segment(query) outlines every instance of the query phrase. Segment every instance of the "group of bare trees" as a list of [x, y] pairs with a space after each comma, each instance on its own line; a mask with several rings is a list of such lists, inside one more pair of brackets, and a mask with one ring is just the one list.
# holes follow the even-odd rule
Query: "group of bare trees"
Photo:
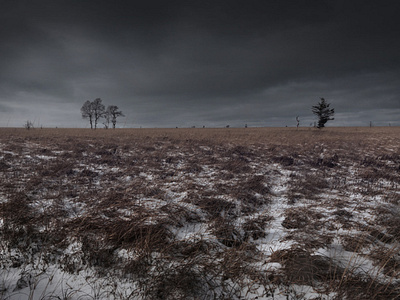
[[119, 110], [118, 106], [113, 105], [109, 105], [106, 109], [102, 102], [101, 98], [97, 98], [93, 101], [86, 101], [83, 105], [81, 109], [82, 117], [89, 120], [90, 125], [91, 129], [96, 129], [98, 123], [100, 119], [104, 119], [103, 124], [107, 130], [110, 126], [110, 122], [115, 129], [117, 120], [118, 117], [122, 117], [125, 115]]

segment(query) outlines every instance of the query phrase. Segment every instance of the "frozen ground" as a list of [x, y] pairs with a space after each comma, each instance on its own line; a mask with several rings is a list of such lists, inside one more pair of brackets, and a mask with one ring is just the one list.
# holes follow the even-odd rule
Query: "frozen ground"
[[0, 140], [0, 249], [1, 253], [0, 294], [3, 299], [400, 299], [400, 208], [400, 132], [399, 128], [375, 129], [325, 129], [321, 131], [309, 129], [249, 129], [189, 130], [74, 131], [70, 130], [3, 130]]

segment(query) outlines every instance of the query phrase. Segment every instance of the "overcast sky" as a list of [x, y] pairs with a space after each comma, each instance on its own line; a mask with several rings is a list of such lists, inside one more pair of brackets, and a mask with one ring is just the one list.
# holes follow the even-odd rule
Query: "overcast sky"
[[296, 126], [296, 115], [300, 117], [300, 126], [308, 126], [316, 120], [310, 109], [323, 97], [335, 108], [335, 120], [328, 122], [328, 126], [368, 126], [370, 121], [377, 125], [400, 125], [400, 0], [368, 0], [239, 1], [233, 0], [171, 1], [37, 0], [0, 0], [0, 127], [22, 127], [27, 119], [42, 127], [89, 127], [88, 122], [81, 117], [80, 108], [85, 101], [101, 98], [105, 105], [117, 105], [127, 116], [119, 119], [119, 127], [195, 127], [250, 126]]

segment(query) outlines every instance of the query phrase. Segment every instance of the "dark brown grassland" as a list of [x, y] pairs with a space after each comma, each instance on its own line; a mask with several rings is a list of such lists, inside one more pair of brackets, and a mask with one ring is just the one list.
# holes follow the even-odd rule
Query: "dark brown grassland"
[[[108, 293], [93, 299], [243, 299], [248, 299], [262, 288], [264, 299], [311, 299], [296, 287], [307, 286], [314, 291], [313, 299], [400, 299], [400, 127], [333, 128], [319, 129], [311, 128], [135, 129], [32, 129], [0, 128], [0, 262], [0, 297], [9, 295], [10, 288], [1, 284], [7, 270], [35, 266], [43, 268], [54, 264], [70, 275], [89, 268], [95, 271], [98, 278], [109, 277]], [[118, 284], [119, 280], [130, 281], [135, 288], [123, 296]], [[273, 230], [280, 230], [279, 247], [268, 244]], [[340, 259], [326, 254], [333, 249], [342, 249], [349, 259]], [[79, 250], [69, 250], [74, 243]]]

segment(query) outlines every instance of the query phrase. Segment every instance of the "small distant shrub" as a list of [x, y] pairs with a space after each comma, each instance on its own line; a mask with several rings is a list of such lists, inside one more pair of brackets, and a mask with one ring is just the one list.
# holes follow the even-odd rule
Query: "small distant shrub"
[[27, 120], [24, 125], [24, 128], [28, 130], [33, 129], [34, 127], [34, 125], [32, 121], [28, 120]]

